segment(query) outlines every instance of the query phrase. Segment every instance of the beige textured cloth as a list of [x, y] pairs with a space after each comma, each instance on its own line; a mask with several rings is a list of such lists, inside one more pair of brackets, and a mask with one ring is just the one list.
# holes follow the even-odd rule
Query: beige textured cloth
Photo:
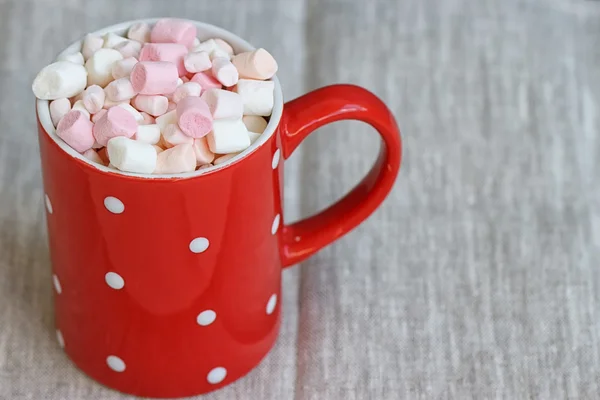
[[[348, 81], [368, 88], [386, 100], [400, 121], [405, 147], [404, 163], [397, 185], [383, 207], [356, 231], [284, 275], [284, 319], [279, 342], [260, 367], [235, 384], [204, 398], [265, 400], [494, 399], [599, 399], [600, 393], [600, 186], [597, 178], [600, 162], [600, 2], [581, 0], [225, 0], [213, 1], [109, 0], [0, 0], [0, 399], [107, 400], [131, 398], [98, 385], [78, 371], [61, 352], [54, 338], [52, 297], [31, 82], [36, 73], [63, 46], [90, 30], [128, 19], [155, 16], [181, 16], [220, 25], [271, 51], [277, 58], [287, 100], [325, 84]], [[339, 123], [316, 132], [286, 164], [286, 221], [313, 213], [342, 195], [370, 168], [379, 144], [375, 133], [360, 123]]]

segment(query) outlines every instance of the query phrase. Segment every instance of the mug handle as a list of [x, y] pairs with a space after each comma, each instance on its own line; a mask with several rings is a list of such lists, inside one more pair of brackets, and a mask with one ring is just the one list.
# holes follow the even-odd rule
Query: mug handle
[[383, 141], [377, 160], [368, 173], [351, 191], [338, 201], [317, 214], [282, 228], [282, 263], [284, 268], [300, 262], [353, 229], [370, 215], [382, 202], [390, 191], [397, 176], [400, 167], [402, 148], [399, 128], [391, 112], [381, 100], [368, 90], [352, 85], [331, 85], [310, 92], [285, 104], [281, 133], [282, 148], [284, 159], [288, 159], [301, 142], [316, 129], [330, 123], [342, 120], [358, 120], [368, 123], [378, 131]]

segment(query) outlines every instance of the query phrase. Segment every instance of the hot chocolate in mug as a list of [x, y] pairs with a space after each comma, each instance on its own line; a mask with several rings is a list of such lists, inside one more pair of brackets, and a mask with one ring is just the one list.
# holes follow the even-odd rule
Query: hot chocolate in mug
[[[85, 373], [106, 386], [132, 395], [162, 398], [191, 396], [206, 393], [236, 381], [257, 366], [271, 349], [277, 337], [281, 319], [281, 270], [301, 261], [357, 226], [379, 206], [393, 186], [401, 162], [401, 144], [398, 126], [388, 108], [369, 91], [352, 85], [335, 85], [321, 88], [284, 104], [280, 83], [275, 76], [275, 106], [265, 131], [251, 147], [232, 160], [209, 169], [174, 175], [142, 175], [126, 173], [91, 163], [56, 136], [46, 101], [37, 100], [40, 149], [54, 287], [57, 337], [69, 357]], [[283, 219], [283, 163], [309, 134], [323, 125], [340, 120], [361, 120], [375, 127], [383, 142], [378, 158], [366, 177], [341, 200], [314, 216], [288, 225]], [[230, 43], [237, 53], [254, 49], [250, 44], [226, 30], [196, 21], [200, 40], [218, 37]], [[94, 32], [101, 35], [110, 32], [124, 35], [135, 20]], [[64, 52], [78, 50], [79, 41]]]

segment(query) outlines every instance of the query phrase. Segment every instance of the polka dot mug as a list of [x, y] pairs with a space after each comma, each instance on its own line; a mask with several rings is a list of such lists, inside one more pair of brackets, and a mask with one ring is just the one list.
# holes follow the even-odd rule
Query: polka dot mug
[[[400, 165], [401, 145], [398, 127], [388, 108], [370, 92], [352, 85], [335, 85], [319, 89], [285, 104], [277, 77], [275, 83], [275, 107], [266, 130], [256, 142], [240, 156], [213, 169], [174, 175], [135, 175], [92, 164], [57, 138], [50, 119], [47, 101], [37, 101], [40, 148], [55, 296], [57, 339], [69, 357], [84, 372], [105, 386], [134, 395], [161, 398], [190, 396], [206, 393], [236, 381], [257, 366], [275, 343], [281, 320], [281, 270], [301, 261], [358, 225], [378, 207], [393, 186]], [[374, 126], [384, 141], [378, 159], [366, 177], [340, 201], [313, 217], [288, 225], [282, 220], [283, 162], [311, 132], [323, 125], [343, 119], [361, 120]], [[253, 49], [250, 44], [223, 29], [197, 22], [201, 37], [220, 37], [232, 44], [237, 52]], [[134, 21], [103, 29], [96, 34], [115, 32], [123, 34]]]

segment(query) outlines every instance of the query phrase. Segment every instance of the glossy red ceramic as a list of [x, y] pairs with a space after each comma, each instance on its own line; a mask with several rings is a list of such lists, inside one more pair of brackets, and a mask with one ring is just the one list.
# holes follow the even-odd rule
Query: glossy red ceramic
[[[355, 86], [336, 85], [317, 90], [286, 104], [278, 127], [269, 140], [249, 155], [222, 169], [191, 178], [154, 180], [101, 171], [63, 151], [40, 124], [39, 136], [55, 294], [57, 334], [68, 355], [79, 368], [106, 386], [135, 395], [153, 397], [180, 397], [206, 393], [235, 381], [257, 366], [275, 343], [281, 319], [281, 270], [303, 260], [352, 229], [378, 207], [392, 187], [400, 166], [401, 146], [398, 127], [387, 107], [371, 93]], [[354, 119], [367, 122], [376, 128], [384, 142], [376, 163], [366, 177], [343, 199], [317, 215], [287, 226], [282, 219], [283, 162], [312, 131], [325, 124], [342, 119]]]

